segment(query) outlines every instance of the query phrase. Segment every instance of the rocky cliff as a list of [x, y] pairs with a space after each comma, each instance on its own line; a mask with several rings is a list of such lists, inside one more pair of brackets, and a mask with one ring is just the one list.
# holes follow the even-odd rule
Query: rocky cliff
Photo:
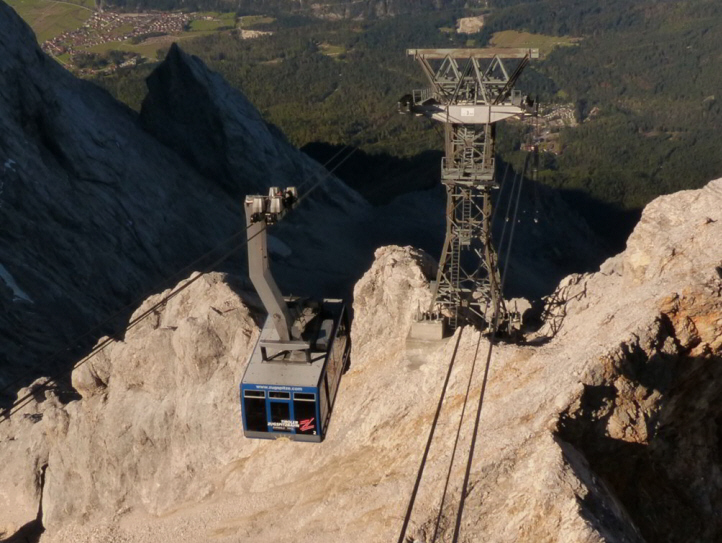
[[[176, 46], [151, 78], [141, 114], [137, 116], [96, 87], [75, 79], [36, 48], [30, 30], [0, 1], [0, 386], [34, 365], [37, 375], [50, 375], [57, 367], [40, 362], [79, 333], [150, 289], [153, 294], [61, 356], [70, 365], [100, 334], [123, 329], [131, 311], [140, 316], [190, 271], [168, 276], [243, 228], [241, 197], [274, 185], [317, 189], [272, 235], [277, 273], [286, 291], [332, 295], [368, 271], [355, 286], [352, 365], [342, 384], [328, 439], [321, 445], [246, 440], [241, 437], [237, 387], [262, 317], [243, 274], [210, 272], [74, 370], [65, 387], [39, 388], [48, 378], [11, 392], [34, 399], [25, 409], [0, 422], [0, 539], [55, 541], [386, 541], [396, 539], [441, 388], [458, 339], [458, 351], [410, 527], [411, 537], [430, 542], [435, 531], [447, 540], [453, 527], [489, 341], [470, 328], [441, 343], [409, 344], [405, 340], [412, 313], [428, 301], [433, 260], [417, 249], [389, 246], [373, 251], [381, 243], [427, 241], [442, 231], [443, 215], [432, 192], [411, 194], [375, 209], [289, 145], [236, 90]], [[666, 196], [648, 206], [624, 253], [606, 261], [598, 273], [568, 276], [547, 300], [543, 326], [519, 345], [498, 344], [494, 348], [462, 528], [463, 541], [716, 541], [719, 537], [721, 413], [718, 405], [722, 334], [721, 179], [703, 189]], [[509, 285], [539, 295], [571, 265], [591, 266], [600, 249], [553, 195], [529, 193], [522, 204]], [[225, 269], [241, 272], [243, 253]]]
[[[207, 275], [96, 358], [73, 371], [73, 382], [83, 399], [62, 406], [52, 392], [43, 392], [24, 414], [0, 426], [0, 479], [10, 482], [0, 489], [0, 523], [9, 535], [23, 525], [45, 526], [41, 541], [319, 541], [388, 541], [397, 538], [444, 379], [457, 341], [458, 350], [408, 532], [417, 541], [448, 540], [453, 530], [489, 342], [470, 328], [443, 342], [407, 344], [404, 335], [417, 304], [428, 299], [429, 258], [410, 248], [388, 247], [377, 250], [375, 263], [355, 287], [352, 366], [343, 379], [329, 435], [322, 445], [242, 439], [236, 387], [257, 332], [254, 314], [243, 301], [246, 296], [232, 277]], [[493, 350], [461, 529], [462, 541], [566, 541], [570, 542], [715, 541], [722, 537], [720, 459], [722, 414], [718, 400], [722, 383], [722, 233], [722, 179], [703, 188], [658, 198], [645, 211], [624, 252], [606, 261], [598, 273], [568, 276], [548, 300], [545, 326], [527, 335], [525, 344], [497, 344]]]
[[[300, 293], [311, 287], [327, 293], [354, 280], [361, 262], [368, 263], [373, 251], [356, 227], [367, 207], [358, 196], [291, 145], [260, 117], [254, 106], [196, 59], [174, 48], [149, 81], [150, 91], [140, 117], [92, 84], [77, 79], [40, 51], [29, 28], [8, 6], [0, 1], [0, 369], [0, 389], [33, 368], [47, 375], [78, 356], [102, 334], [121, 329], [140, 298], [176, 283], [191, 271], [183, 268], [214, 248], [218, 249], [192, 269], [204, 268], [233, 246], [220, 244], [245, 227], [241, 201], [245, 194], [293, 184], [307, 189], [322, 181], [312, 204], [305, 206], [276, 233], [285, 240], [271, 246], [287, 258], [280, 265], [282, 283]], [[296, 269], [322, 269], [312, 286], [298, 282]], [[129, 304], [128, 310], [74, 344], [74, 339]], [[229, 264], [229, 269], [242, 267], [245, 256], [241, 250]], [[337, 249], [342, 258], [322, 258]]]

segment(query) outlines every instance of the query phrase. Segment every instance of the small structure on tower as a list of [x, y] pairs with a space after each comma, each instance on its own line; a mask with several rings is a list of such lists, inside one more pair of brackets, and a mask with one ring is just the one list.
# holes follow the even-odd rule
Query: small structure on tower
[[[420, 314], [412, 330], [412, 338], [431, 339], [442, 337], [444, 324], [451, 330], [462, 324], [473, 324], [494, 331], [510, 330], [516, 317], [506, 306], [502, 296], [496, 251], [493, 246], [491, 232], [492, 203], [491, 192], [498, 187], [495, 175], [495, 145], [496, 123], [511, 117], [521, 118], [534, 110], [531, 100], [513, 87], [531, 59], [540, 57], [537, 49], [521, 49], [484, 48], [480, 49], [411, 49], [406, 52], [419, 62], [431, 86], [402, 97], [398, 105], [401, 112], [427, 117], [444, 124], [445, 152], [441, 166], [441, 180], [447, 191], [446, 234], [430, 306]], [[442, 319], [432, 317], [441, 314]]]

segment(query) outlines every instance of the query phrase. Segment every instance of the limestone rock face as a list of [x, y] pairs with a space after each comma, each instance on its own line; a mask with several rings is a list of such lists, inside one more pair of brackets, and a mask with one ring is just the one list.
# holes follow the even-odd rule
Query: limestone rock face
[[[143, 103], [140, 118], [145, 129], [190, 161], [203, 175], [215, 179], [233, 195], [244, 194], [243, 189], [265, 194], [270, 186], [279, 185], [283, 187], [307, 182], [310, 170], [319, 178], [326, 172], [321, 167], [288, 143], [282, 133], [266, 123], [253, 105], [241, 94], [236, 91], [219, 75], [209, 70], [201, 60], [182, 51], [177, 44], [173, 44], [166, 58], [150, 76], [147, 81], [149, 92]], [[250, 161], [247, 149], [254, 149], [254, 155]]]
[[355, 347], [353, 359], [361, 362], [373, 358], [380, 349], [396, 351], [403, 350], [413, 317], [420, 310], [425, 312], [431, 301], [431, 293], [427, 286], [431, 279], [435, 279], [436, 265], [428, 255], [412, 248], [403, 248], [396, 246], [378, 248], [375, 254], [375, 260], [370, 270], [359, 280], [354, 290], [354, 306], [355, 316], [352, 331], [352, 342]]
[[700, 190], [684, 191], [659, 198], [647, 206], [624, 252], [606, 262], [597, 274], [570, 277], [564, 281], [551, 301], [554, 308], [547, 326], [559, 330], [555, 343], [562, 345], [578, 344], [578, 338], [595, 338], [584, 350], [597, 352], [579, 372], [582, 388], [579, 395], [561, 415], [558, 435], [582, 451], [593, 469], [615, 493], [647, 541], [714, 541], [720, 538], [722, 527], [716, 514], [722, 498], [719, 451], [722, 447], [718, 430], [722, 413], [717, 400], [722, 367], [722, 252], [718, 241], [722, 235], [722, 180], [714, 181]]
[[[44, 372], [56, 371], [47, 362], [50, 355], [110, 315], [238, 230], [240, 207], [212, 181], [201, 177], [183, 159], [141, 129], [136, 114], [90, 83], [77, 79], [40, 51], [29, 28], [7, 5], [0, 1], [0, 357], [0, 386], [30, 367], [45, 364]], [[103, 329], [106, 333], [118, 323], [112, 321]], [[78, 352], [70, 352], [63, 362]]]
[[[67, 417], [61, 403], [52, 391], [44, 391], [40, 389], [48, 380], [42, 377], [28, 387], [19, 390], [18, 397], [34, 394], [33, 402], [29, 409], [16, 418], [7, 420], [1, 429], [3, 453], [2, 483], [0, 487], [0, 506], [3, 512], [0, 516], [0, 537], [12, 535], [37, 518], [40, 508], [42, 493], [44, 472], [46, 468], [50, 450], [57, 442], [58, 436], [63, 434], [67, 423]], [[51, 420], [51, 427], [45, 425]], [[41, 421], [47, 415], [45, 423]]]
[[[38, 509], [38, 481], [32, 479], [42, 465], [47, 466], [43, 498], [43, 524], [50, 533], [69, 520], [86, 520], [92, 524], [101, 519], [112, 519], [133, 507], [140, 507], [154, 514], [168, 512], [184, 501], [205, 499], [216, 490], [208, 475], [234, 459], [243, 441], [238, 431], [226, 431], [225, 425], [239, 427], [237, 387], [258, 330], [249, 310], [218, 273], [200, 278], [157, 313], [128, 331], [123, 341], [110, 343], [102, 352], [74, 371], [71, 380], [83, 399], [61, 407], [49, 391], [46, 398], [10, 428], [10, 436], [24, 435], [23, 439], [3, 442], [4, 454], [18, 454], [14, 465], [3, 467], [3, 480], [14, 482], [14, 487], [4, 487], [1, 495], [3, 511], [17, 512], [4, 523], [35, 517]], [[151, 297], [137, 311], [142, 314], [168, 292]]]
[[[17, 394], [32, 401], [0, 425], [0, 536], [3, 540], [33, 523], [46, 527], [40, 542], [121, 542], [274, 541], [281, 542], [396, 541], [433, 420], [437, 423], [407, 534], [416, 541], [449, 540], [455, 528], [465, 471], [470, 463], [460, 541], [558, 541], [565, 542], [718, 541], [722, 536], [719, 512], [722, 496], [722, 403], [722, 179], [699, 189], [658, 198], [647, 207], [624, 252], [605, 262], [598, 273], [568, 276], [547, 300], [544, 326], [520, 344], [495, 343], [468, 327], [439, 343], [405, 343], [412, 314], [429, 301], [433, 265], [421, 250], [384, 246], [354, 291], [351, 366], [341, 383], [328, 435], [322, 445], [243, 439], [237, 388], [259, 329], [254, 299], [242, 281], [221, 273], [201, 276], [149, 316], [72, 372], [73, 398], [39, 380]], [[135, 115], [96, 88], [71, 78], [37, 50], [22, 44], [33, 36], [5, 5], [0, 3], [0, 312], [1, 354], [13, 360], [51, 350], [113, 301], [143, 289], [169, 265], [199, 253], [239, 225], [238, 194], [264, 186], [253, 174], [266, 171], [269, 182], [283, 186], [294, 165], [284, 159], [244, 165], [238, 154], [287, 155], [286, 145], [247, 105], [193, 59], [175, 50], [155, 77], [144, 113], [145, 133]], [[331, 285], [355, 270], [360, 277], [367, 232], [351, 227], [356, 195], [332, 182], [309, 202], [310, 210], [281, 225], [275, 245], [284, 279]], [[167, 90], [175, 84], [189, 85], [198, 96], [209, 95], [204, 119], [189, 118], [190, 105]], [[164, 116], [178, 131], [197, 130], [200, 148], [215, 152], [211, 160], [192, 154], [178, 133], [161, 134]], [[469, 452], [479, 405], [479, 432], [471, 462]], [[153, 306], [167, 291], [146, 299], [135, 315]], [[301, 161], [298, 170], [312, 172], [314, 165]], [[223, 133], [228, 148], [212, 138]]]
[[[387, 344], [402, 352], [403, 335], [418, 302], [429, 303], [427, 274], [432, 262], [421, 252], [408, 248], [391, 247], [378, 250], [378, 260], [359, 285], [359, 347], [353, 356], [359, 361], [345, 378], [348, 388], [346, 408], [333, 417], [334, 436], [319, 446], [242, 439], [237, 387], [258, 331], [250, 311], [219, 273], [202, 277], [147, 318], [73, 372], [72, 384], [83, 398], [63, 407], [50, 390], [43, 393], [47, 400], [33, 405], [0, 429], [3, 458], [11, 459], [0, 468], [0, 477], [16, 484], [0, 495], [0, 510], [9, 512], [0, 519], [8, 533], [35, 518], [42, 502], [43, 541], [87, 540], [95, 534], [103, 541], [119, 530], [132, 540], [142, 540], [146, 535], [133, 531], [153, 518], [187, 508], [195, 515], [195, 504], [218, 498], [224, 524], [212, 528], [230, 536], [244, 530], [234, 518], [239, 510], [268, 524], [272, 538], [281, 541], [296, 541], [283, 518], [268, 508], [269, 489], [282, 494], [284, 502], [297, 504], [300, 516], [313, 516], [327, 505], [329, 495], [341, 488], [350, 505], [356, 503], [354, 481], [383, 479], [383, 466], [395, 449], [384, 441], [381, 430], [409, 408], [394, 395], [379, 394], [376, 378], [383, 376], [390, 387], [395, 373], [384, 370]], [[318, 486], [308, 486], [309, 476], [323, 469], [333, 470], [335, 478], [318, 481]], [[151, 297], [135, 312], [137, 317], [168, 293]], [[362, 538], [369, 532], [368, 522], [359, 520], [352, 529]], [[372, 485], [364, 493], [369, 515], [374, 508]], [[371, 529], [384, 534], [386, 517], [382, 515]], [[424, 371], [419, 384], [430, 389], [435, 384]], [[378, 337], [375, 349], [366, 347], [368, 334]], [[379, 331], [368, 318], [373, 315], [389, 334]], [[386, 494], [394, 492], [394, 478], [384, 485]], [[43, 488], [36, 474], [44, 467], [46, 475]], [[193, 530], [182, 540], [196, 541], [199, 535]], [[362, 466], [368, 461], [372, 467], [364, 476]], [[359, 458], [346, 457], [349, 446]], [[338, 537], [332, 533], [320, 538], [331, 541]], [[410, 364], [421, 364], [423, 352]]]
[[716, 541], [722, 533], [717, 513], [722, 497], [718, 400], [722, 379], [722, 252], [712, 241], [722, 237], [722, 179], [702, 189], [659, 198], [649, 205], [625, 252], [607, 261], [598, 273], [567, 277], [548, 301], [547, 323], [523, 345], [495, 344], [486, 373], [489, 340], [466, 328], [443, 342], [405, 344], [404, 337], [417, 304], [429, 301], [429, 259], [414, 248], [379, 248], [375, 263], [355, 287], [352, 363], [342, 381], [328, 437], [321, 445], [242, 439], [236, 388], [257, 332], [251, 312], [220, 274], [203, 277], [116, 343], [73, 373], [73, 384], [83, 397], [64, 406], [48, 391], [21, 416], [0, 427], [3, 455], [0, 476], [14, 485], [0, 494], [1, 525], [17, 527], [42, 512], [45, 542], [251, 540], [336, 542], [340, 539], [379, 541], [397, 538], [444, 383], [448, 383], [407, 533], [416, 540], [449, 539], [454, 530], [480, 396], [484, 393], [460, 531], [462, 541], [560, 541], [567, 542]]

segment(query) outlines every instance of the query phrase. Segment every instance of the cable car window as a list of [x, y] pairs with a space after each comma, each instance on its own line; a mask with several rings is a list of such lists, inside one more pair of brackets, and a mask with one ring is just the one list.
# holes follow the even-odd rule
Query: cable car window
[[294, 393], [294, 400], [307, 401], [315, 401], [316, 397], [316, 395], [312, 393]]
[[290, 403], [286, 402], [270, 402], [270, 407], [272, 428], [274, 432], [285, 431], [289, 433], [292, 429], [288, 426], [290, 422]]
[[[245, 397], [243, 406], [244, 406], [246, 425], [248, 431], [268, 432], [267, 420], [266, 403], [264, 398]], [[246, 391], [246, 395], [249, 392], [254, 392], [252, 391]]]
[[284, 392], [269, 391], [269, 398], [276, 399], [283, 399], [287, 400], [290, 399], [290, 393]]
[[251, 390], [245, 390], [244, 393], [244, 397], [249, 398], [265, 398], [265, 392], [263, 391]]

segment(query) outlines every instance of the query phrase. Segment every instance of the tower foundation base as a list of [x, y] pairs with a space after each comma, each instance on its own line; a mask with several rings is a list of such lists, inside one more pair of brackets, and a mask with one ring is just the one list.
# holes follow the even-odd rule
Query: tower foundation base
[[443, 319], [437, 319], [433, 320], [426, 320], [416, 321], [412, 323], [409, 334], [408, 339], [426, 341], [437, 341], [443, 339], [446, 331], [446, 327]]

